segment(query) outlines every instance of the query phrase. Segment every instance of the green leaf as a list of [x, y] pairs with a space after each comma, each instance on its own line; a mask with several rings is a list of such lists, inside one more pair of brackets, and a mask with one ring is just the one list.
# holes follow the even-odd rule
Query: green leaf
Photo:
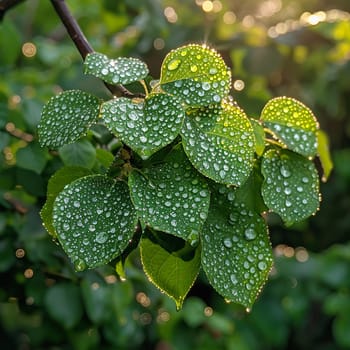
[[137, 219], [135, 211], [130, 200], [127, 184], [101, 175], [94, 175], [81, 178], [67, 185], [57, 197], [54, 203], [53, 214], [53, 225], [63, 248], [71, 259], [78, 271], [106, 264], [123, 252], [133, 235]]
[[50, 316], [61, 325], [66, 329], [71, 329], [79, 323], [83, 315], [83, 307], [82, 307], [80, 295], [78, 287], [72, 284], [64, 283], [59, 283], [61, 284], [54, 285], [49, 288], [45, 296], [45, 302], [46, 308]]
[[318, 130], [317, 134], [318, 144], [317, 152], [323, 169], [323, 172], [322, 181], [326, 182], [333, 168], [333, 164], [330, 153], [329, 146], [329, 142], [327, 134], [323, 131], [322, 130]]
[[142, 237], [141, 242], [140, 249], [143, 268], [150, 281], [169, 296], [175, 300], [177, 309], [181, 309], [184, 300], [186, 296], [196, 279], [200, 268], [200, 255], [201, 249], [200, 245], [194, 248], [184, 241], [176, 237], [167, 235], [161, 232], [151, 232], [147, 228]]
[[46, 201], [40, 213], [45, 228], [53, 237], [57, 237], [57, 234], [53, 226], [52, 222], [53, 220], [52, 216], [53, 210], [53, 205], [55, 200], [57, 196], [63, 189], [66, 185], [70, 183], [79, 178], [89, 175], [91, 175], [91, 171], [85, 168], [77, 167], [64, 167], [60, 169], [49, 179], [47, 189], [47, 194]]
[[47, 150], [41, 148], [38, 143], [29, 143], [25, 148], [19, 149], [16, 155], [16, 164], [20, 167], [29, 170], [31, 170], [38, 174], [41, 174], [47, 164], [48, 158]]
[[73, 143], [62, 146], [59, 150], [59, 154], [63, 162], [67, 166], [78, 166], [87, 168], [91, 169], [95, 163], [96, 157], [96, 150], [94, 146], [87, 140], [80, 140]]
[[319, 188], [318, 174], [313, 162], [295, 153], [285, 150], [270, 150], [263, 155], [261, 168], [264, 179], [262, 187], [262, 195], [267, 206], [273, 211], [279, 214], [284, 221], [289, 224], [303, 220], [315, 213], [318, 209], [320, 199]]
[[145, 159], [174, 140], [179, 133], [185, 116], [183, 108], [176, 98], [167, 94], [151, 94], [146, 98], [145, 102], [123, 98], [114, 99], [103, 104], [101, 113], [107, 127], [118, 137], [142, 157]]
[[257, 213], [262, 213], [268, 210], [268, 209], [263, 200], [261, 193], [262, 184], [264, 179], [260, 171], [259, 164], [256, 163], [248, 179], [241, 186], [236, 189], [235, 194], [236, 198], [240, 203], [244, 203], [249, 209]]
[[185, 239], [189, 239], [194, 244], [198, 243], [198, 234], [203, 224], [206, 219], [209, 206], [210, 196], [209, 190], [205, 181], [194, 169], [181, 148], [177, 146], [164, 160], [161, 164], [148, 168], [143, 169], [142, 173], [138, 171], [134, 171], [130, 174], [129, 181], [129, 185], [131, 193], [131, 197], [139, 216], [143, 222], [157, 230], [172, 234]]
[[100, 103], [98, 98], [82, 91], [76, 90], [72, 90], [63, 92], [56, 96], [52, 97], [43, 109], [38, 129], [39, 138], [41, 145], [56, 149], [66, 144], [74, 142], [85, 134], [92, 124], [96, 122], [99, 115]]
[[191, 106], [204, 106], [219, 102], [228, 95], [231, 85], [231, 73], [221, 56], [214, 50], [202, 45], [191, 44], [171, 51], [165, 58], [162, 64], [160, 83], [163, 90], [180, 98]]
[[300, 102], [292, 98], [286, 97], [280, 97], [270, 100], [265, 106], [261, 115], [261, 119], [266, 126], [272, 131], [281, 142], [285, 144], [288, 149], [307, 157], [311, 157], [315, 156], [317, 149], [317, 137], [318, 123], [314, 115], [310, 109]]
[[213, 105], [207, 108], [195, 109], [189, 109], [181, 133], [184, 149], [192, 164], [204, 175], [220, 183], [237, 185], [241, 185], [248, 177], [252, 169], [253, 165], [255, 146], [255, 138], [252, 126], [245, 114], [240, 108], [228, 102], [224, 102], [220, 105]]
[[[81, 283], [81, 290], [85, 307], [85, 310], [89, 318], [92, 322], [96, 324], [100, 324], [109, 320], [113, 311], [110, 306], [111, 300], [110, 302], [111, 296], [110, 290], [104, 283], [98, 282], [94, 282], [92, 283], [86, 279], [83, 279]], [[98, 289], [93, 287], [98, 284]]]
[[[106, 150], [102, 148], [97, 148], [96, 151], [96, 155], [97, 165], [100, 171], [98, 172], [104, 172], [109, 169], [109, 168], [112, 164], [115, 158], [113, 154], [109, 151]], [[96, 165], [95, 163], [95, 165], [94, 168]]]
[[110, 59], [104, 54], [94, 52], [87, 55], [84, 62], [84, 73], [93, 75], [110, 84], [127, 84], [144, 79], [149, 73], [147, 66], [144, 62], [138, 59], [134, 58], [121, 57], [114, 59]]
[[0, 47], [7, 48], [2, 50], [0, 57], [0, 61], [2, 68], [6, 65], [14, 65], [16, 60], [21, 53], [21, 44], [23, 40], [21, 36], [19, 28], [17, 28], [13, 21], [9, 18], [5, 18], [5, 19], [1, 21], [0, 30]]
[[263, 127], [260, 122], [253, 118], [250, 118], [250, 121], [252, 125], [255, 137], [256, 143], [255, 151], [256, 153], [259, 157], [264, 153], [265, 147], [265, 132]]
[[267, 227], [263, 218], [247, 208], [244, 204], [237, 200], [234, 190], [220, 186], [217, 192], [212, 193], [212, 199], [207, 221], [202, 233], [202, 265], [210, 283], [226, 300], [238, 303], [248, 308], [252, 306], [267, 278], [272, 265], [272, 252]]

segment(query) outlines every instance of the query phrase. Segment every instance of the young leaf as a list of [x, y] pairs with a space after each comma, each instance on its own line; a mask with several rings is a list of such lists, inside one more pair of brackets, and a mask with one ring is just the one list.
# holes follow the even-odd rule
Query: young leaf
[[317, 149], [317, 137], [318, 123], [312, 111], [300, 102], [292, 98], [286, 97], [279, 97], [271, 100], [265, 105], [261, 115], [261, 119], [266, 126], [273, 132], [280, 141], [286, 145], [288, 149], [307, 157], [311, 157], [315, 156]]
[[326, 182], [333, 168], [333, 164], [330, 153], [329, 146], [329, 141], [327, 135], [324, 131], [320, 130], [319, 129], [317, 133], [318, 145], [317, 151], [323, 170], [323, 172], [322, 181]]
[[318, 209], [320, 199], [318, 174], [313, 162], [295, 153], [285, 150], [270, 150], [263, 155], [261, 168], [264, 179], [262, 187], [262, 195], [265, 203], [271, 210], [279, 214], [284, 221], [288, 224], [300, 221], [315, 213]]
[[165, 58], [162, 64], [160, 82], [163, 89], [167, 92], [180, 98], [191, 106], [203, 106], [219, 102], [228, 95], [231, 85], [231, 73], [220, 55], [214, 50], [202, 45], [195, 45], [191, 44], [171, 51]]
[[53, 237], [57, 237], [57, 234], [53, 226], [52, 221], [53, 205], [55, 200], [57, 196], [63, 189], [66, 185], [70, 183], [79, 178], [86, 176], [91, 175], [91, 171], [85, 168], [72, 166], [73, 167], [64, 167], [60, 169], [49, 179], [47, 189], [47, 196], [46, 201], [44, 205], [41, 210], [40, 214], [45, 228]]
[[101, 79], [106, 82], [112, 84], [127, 84], [144, 79], [148, 75], [149, 71], [146, 64], [142, 61], [135, 58], [121, 57], [114, 59], [110, 59], [104, 54], [94, 52], [87, 55], [84, 62], [84, 74], [90, 74]]
[[263, 126], [256, 119], [252, 118], [250, 120], [253, 128], [256, 141], [256, 145], [255, 150], [256, 154], [260, 157], [263, 153], [265, 149], [265, 132]]
[[125, 98], [119, 98], [103, 103], [101, 113], [107, 127], [118, 137], [142, 157], [145, 159], [174, 140], [179, 133], [184, 119], [184, 111], [178, 100], [174, 97], [167, 94], [160, 93], [158, 94], [152, 94], [147, 97], [144, 103], [139, 101], [132, 100]]
[[181, 309], [185, 297], [195, 281], [199, 272], [200, 266], [200, 255], [201, 249], [200, 245], [194, 248], [188, 243], [180, 239], [173, 236], [169, 236], [162, 232], [156, 232], [146, 229], [141, 240], [140, 251], [143, 268], [150, 281], [169, 296], [174, 299], [177, 309]]
[[224, 102], [220, 105], [213, 105], [207, 108], [195, 109], [189, 109], [181, 132], [184, 149], [192, 164], [204, 175], [220, 183], [237, 185], [241, 185], [248, 177], [252, 169], [255, 149], [255, 138], [252, 126], [245, 114], [240, 108], [228, 102]]
[[266, 280], [272, 265], [272, 253], [266, 223], [259, 215], [250, 210], [242, 203], [238, 201], [233, 190], [220, 185], [218, 193], [212, 193], [213, 197], [210, 208], [207, 221], [202, 231], [202, 265], [210, 283], [226, 300], [241, 304], [247, 308], [251, 307]]
[[99, 114], [100, 103], [98, 98], [82, 91], [75, 90], [67, 91], [51, 98], [47, 104], [43, 108], [40, 122], [38, 128], [39, 140], [42, 146], [46, 146], [50, 148], [56, 149], [66, 144], [74, 142], [85, 134], [92, 124], [96, 122]]
[[107, 263], [117, 256], [121, 254], [128, 244], [133, 235], [137, 219], [136, 214], [129, 197], [128, 188], [126, 184], [101, 175], [93, 175], [78, 179], [65, 187], [63, 191], [58, 195], [54, 203], [53, 214], [53, 225], [63, 248], [74, 264], [77, 271], [102, 265]]
[[131, 197], [139, 216], [143, 222], [157, 230], [172, 234], [185, 239], [189, 239], [194, 244], [198, 243], [198, 234], [207, 216], [209, 206], [210, 196], [207, 184], [194, 169], [181, 148], [177, 146], [165, 159], [162, 164], [149, 168], [144, 169], [142, 173], [134, 171], [130, 174], [129, 181], [129, 185], [131, 193]]

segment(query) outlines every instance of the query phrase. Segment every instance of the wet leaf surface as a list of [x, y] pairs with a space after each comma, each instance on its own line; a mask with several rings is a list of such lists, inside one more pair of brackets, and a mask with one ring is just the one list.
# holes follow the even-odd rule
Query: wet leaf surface
[[310, 109], [300, 102], [292, 98], [286, 97], [280, 97], [270, 100], [265, 106], [261, 115], [261, 119], [265, 125], [275, 134], [278, 139], [288, 147], [288, 149], [307, 157], [312, 157], [316, 155], [317, 147], [317, 135], [318, 123], [314, 115]]
[[52, 223], [53, 219], [52, 217], [53, 209], [53, 205], [55, 200], [57, 196], [63, 189], [66, 185], [70, 183], [79, 178], [87, 176], [92, 174], [90, 170], [88, 169], [76, 166], [71, 167], [64, 167], [60, 169], [49, 179], [47, 189], [47, 198], [45, 203], [40, 213], [45, 228], [53, 237], [57, 237], [57, 234], [54, 228]]
[[295, 153], [284, 150], [269, 150], [263, 157], [261, 169], [264, 177], [264, 181], [262, 187], [262, 195], [267, 206], [273, 211], [279, 214], [284, 221], [289, 224], [303, 220], [313, 214], [318, 210], [320, 199], [318, 174], [313, 162]]
[[135, 58], [123, 57], [119, 57], [115, 59], [109, 59], [106, 55], [95, 52], [87, 55], [84, 62], [84, 73], [93, 75], [111, 84], [127, 84], [144, 79], [149, 73], [147, 66], [143, 61]]
[[76, 90], [70, 90], [53, 97], [49, 101], [43, 108], [40, 122], [38, 128], [39, 140], [42, 146], [46, 146], [50, 148], [56, 149], [66, 144], [71, 143], [77, 140], [81, 137], [86, 134], [87, 130], [96, 122], [99, 115], [100, 106], [100, 102], [98, 98], [82, 91]]
[[53, 210], [53, 225], [57, 233], [58, 238], [63, 248], [74, 264], [76, 270], [80, 271], [87, 268], [91, 268], [105, 264], [122, 253], [128, 244], [133, 235], [137, 219], [135, 211], [130, 200], [128, 188], [124, 182], [116, 181], [101, 175], [93, 175], [78, 179], [65, 187], [55, 200]]
[[170, 143], [174, 140], [179, 133], [184, 119], [184, 111], [179, 102], [176, 98], [167, 94], [151, 94], [146, 98], [145, 102], [139, 101], [135, 101], [125, 98], [120, 98], [106, 102], [102, 106], [101, 113], [107, 127], [118, 137], [142, 157], [146, 159], [158, 150]]
[[255, 149], [255, 138], [252, 126], [245, 114], [241, 109], [232, 104], [224, 101], [221, 105], [214, 105], [204, 109], [189, 109], [181, 132], [184, 149], [193, 165], [204, 175], [220, 183], [237, 185], [241, 185], [248, 177], [252, 169]]
[[266, 223], [262, 217], [248, 208], [241, 202], [237, 200], [234, 190], [221, 186], [215, 186], [212, 192], [212, 199], [207, 221], [202, 231], [202, 265], [211, 285], [228, 301], [238, 303], [248, 308], [252, 306], [266, 280], [272, 265], [273, 258]]
[[187, 104], [193, 106], [202, 106], [220, 102], [229, 93], [231, 85], [231, 73], [220, 55], [214, 50], [202, 45], [196, 45], [192, 44], [173, 50], [167, 55], [162, 64], [160, 82], [163, 89], [167, 92], [179, 97]]
[[209, 190], [207, 184], [192, 166], [188, 160], [181, 147], [177, 146], [167, 157], [162, 164], [141, 170], [143, 172], [134, 171], [130, 174], [129, 181], [129, 185], [131, 193], [131, 197], [139, 216], [143, 222], [157, 230], [166, 232], [191, 241], [194, 244], [198, 244], [198, 238], [199, 232], [203, 224], [206, 219], [209, 206], [210, 196]]

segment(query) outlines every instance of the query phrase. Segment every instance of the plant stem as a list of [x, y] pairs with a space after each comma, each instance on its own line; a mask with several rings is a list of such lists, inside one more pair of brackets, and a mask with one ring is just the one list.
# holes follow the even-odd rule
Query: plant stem
[[80, 54], [83, 59], [90, 53], [94, 51], [80, 28], [79, 24], [77, 22], [70, 12], [64, 0], [50, 0], [57, 14], [61, 20], [65, 27], [69, 35], [74, 43]]
[[8, 10], [13, 7], [24, 1], [25, 0], [4, 0], [0, 1], [0, 21], [1, 21]]
[[[86, 38], [79, 25], [75, 18], [72, 15], [64, 0], [50, 0], [57, 14], [61, 20], [65, 27], [69, 35], [79, 52], [84, 61], [85, 57], [86, 59], [87, 54], [94, 52], [92, 47]], [[130, 98], [141, 97], [140, 95], [134, 94], [121, 85], [113, 85], [106, 83], [104, 84], [110, 92], [115, 96], [122, 96]]]

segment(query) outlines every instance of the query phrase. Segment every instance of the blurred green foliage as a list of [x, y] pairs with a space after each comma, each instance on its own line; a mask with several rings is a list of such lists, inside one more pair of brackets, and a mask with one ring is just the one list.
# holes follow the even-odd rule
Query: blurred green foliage
[[[208, 42], [222, 53], [227, 64], [233, 68], [233, 93], [238, 103], [253, 116], [257, 116], [268, 98], [279, 95], [293, 96], [309, 105], [330, 137], [335, 169], [328, 183], [322, 185], [323, 200], [320, 213], [309, 220], [285, 230], [276, 216], [269, 218], [276, 260], [270, 279], [252, 311], [248, 314], [238, 306], [224, 303], [208, 286], [204, 276], [200, 276], [182, 310], [176, 313], [174, 304], [147, 282], [135, 254], [126, 261], [126, 281], [121, 282], [113, 266], [77, 274], [61, 250], [43, 228], [38, 212], [45, 201], [47, 182], [52, 173], [70, 161], [69, 152], [53, 153], [38, 147], [36, 129], [43, 104], [53, 95], [64, 89], [80, 89], [97, 92], [102, 98], [108, 93], [100, 81], [83, 75], [81, 59], [54, 12], [49, 1], [32, 0], [22, 3], [7, 13], [0, 25], [0, 285], [0, 337], [2, 349], [182, 349], [345, 349], [350, 347], [350, 215], [350, 99], [350, 13], [350, 3], [346, 0], [323, 1], [309, 0], [276, 0], [235, 2], [229, 1], [132, 0], [76, 1], [69, 4], [93, 48], [111, 57], [126, 56], [143, 57], [154, 76], [159, 76], [160, 63], [169, 50], [189, 42]], [[103, 137], [103, 130], [97, 130], [89, 138]], [[98, 157], [103, 158], [101, 151], [88, 157]]]

